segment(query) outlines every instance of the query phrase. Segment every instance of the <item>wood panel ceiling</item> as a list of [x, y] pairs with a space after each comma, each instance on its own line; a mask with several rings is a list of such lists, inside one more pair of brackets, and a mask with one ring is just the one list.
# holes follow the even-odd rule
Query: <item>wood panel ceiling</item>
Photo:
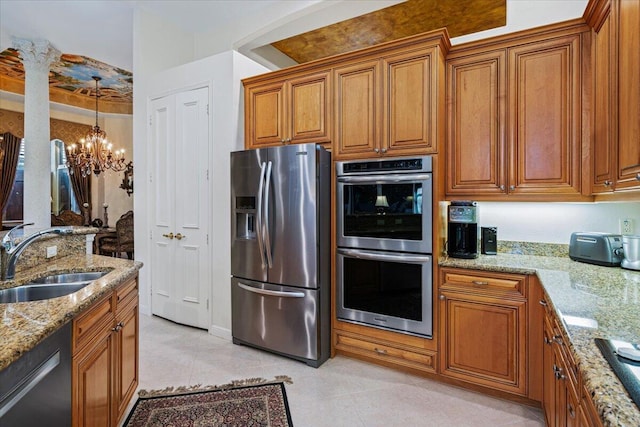
[[334, 24], [272, 43], [272, 46], [299, 63], [303, 63], [347, 52], [445, 27], [452, 38], [506, 25], [506, 0], [408, 0], [402, 3]]

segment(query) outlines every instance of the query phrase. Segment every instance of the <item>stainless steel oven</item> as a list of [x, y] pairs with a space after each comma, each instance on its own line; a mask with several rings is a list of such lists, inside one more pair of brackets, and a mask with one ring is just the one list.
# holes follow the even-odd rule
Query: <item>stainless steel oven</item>
[[381, 328], [432, 338], [432, 319], [433, 315], [432, 292], [432, 279], [433, 273], [432, 256], [423, 254], [415, 254], [342, 248], [337, 249], [337, 272], [338, 282], [337, 305], [337, 317], [343, 320], [375, 326]]
[[433, 326], [432, 196], [433, 190], [432, 161], [430, 156], [399, 158], [359, 161], [337, 162], [337, 247], [337, 317], [342, 320], [432, 338]]
[[343, 247], [421, 253], [432, 253], [432, 157], [424, 156], [416, 158], [401, 158], [367, 161], [337, 162], [337, 245]]

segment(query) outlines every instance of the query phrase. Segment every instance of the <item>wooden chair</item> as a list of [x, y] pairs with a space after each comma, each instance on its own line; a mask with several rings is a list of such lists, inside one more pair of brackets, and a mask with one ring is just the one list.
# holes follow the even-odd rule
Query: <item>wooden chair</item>
[[134, 253], [134, 224], [133, 211], [129, 211], [120, 217], [116, 223], [116, 238], [105, 237], [100, 240], [99, 247], [99, 253], [102, 255], [108, 255], [117, 257], [124, 251], [129, 259], [133, 259]]
[[84, 217], [70, 210], [62, 210], [58, 216], [51, 214], [51, 226], [80, 226], [84, 225]]

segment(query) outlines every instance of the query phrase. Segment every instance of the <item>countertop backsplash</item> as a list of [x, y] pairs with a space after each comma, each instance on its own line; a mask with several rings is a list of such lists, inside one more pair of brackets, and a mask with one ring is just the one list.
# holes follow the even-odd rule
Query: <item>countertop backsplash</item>
[[568, 257], [569, 253], [569, 244], [548, 243], [532, 242], [508, 241], [503, 241], [498, 239], [497, 244], [498, 253], [525, 255], [540, 256], [563, 257]]

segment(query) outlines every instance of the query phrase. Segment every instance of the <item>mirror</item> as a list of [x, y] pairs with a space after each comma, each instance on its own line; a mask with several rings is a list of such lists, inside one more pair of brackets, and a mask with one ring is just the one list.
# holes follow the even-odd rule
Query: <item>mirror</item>
[[123, 171], [124, 177], [121, 184], [120, 183], [120, 188], [124, 189], [130, 197], [133, 192], [133, 164], [131, 160], [126, 166], [124, 173]]

